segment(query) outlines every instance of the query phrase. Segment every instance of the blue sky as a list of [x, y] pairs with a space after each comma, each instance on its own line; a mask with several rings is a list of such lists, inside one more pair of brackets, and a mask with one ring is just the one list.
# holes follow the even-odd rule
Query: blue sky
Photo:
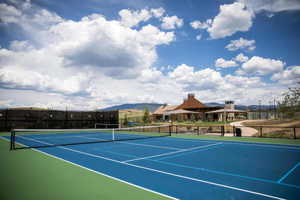
[[107, 1], [89, 0], [85, 1], [73, 0], [64, 1], [52, 0], [33, 0], [29, 1], [5, 0], [0, 5], [0, 107], [35, 106], [63, 109], [67, 107], [74, 109], [91, 109], [125, 103], [151, 102], [179, 104], [188, 92], [195, 93], [196, 97], [203, 102], [223, 102], [230, 99], [240, 104], [257, 104], [260, 99], [266, 105], [275, 98], [279, 100], [282, 93], [289, 87], [295, 87], [300, 80], [299, 48], [300, 44], [300, 0], [226, 0], [220, 1], [204, 0], [200, 1], [194, 0], [175, 1], [167, 0], [148, 1], [144, 0], [111, 0]]

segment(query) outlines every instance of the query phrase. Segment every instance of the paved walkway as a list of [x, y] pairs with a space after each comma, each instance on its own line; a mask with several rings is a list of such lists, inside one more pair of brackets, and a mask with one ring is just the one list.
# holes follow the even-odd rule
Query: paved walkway
[[239, 128], [241, 128], [242, 134], [242, 136], [252, 136], [257, 133], [259, 132], [256, 129], [249, 127], [244, 126], [242, 123], [245, 122], [254, 121], [252, 120], [243, 120], [245, 121], [234, 122], [230, 123], [230, 125], [235, 126]]

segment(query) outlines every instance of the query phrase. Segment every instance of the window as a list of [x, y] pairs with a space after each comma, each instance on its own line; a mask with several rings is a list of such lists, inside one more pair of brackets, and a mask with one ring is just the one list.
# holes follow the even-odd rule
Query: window
[[91, 118], [91, 114], [90, 115], [89, 113], [88, 118]]
[[53, 114], [50, 114], [49, 117], [52, 118], [53, 118]]
[[0, 117], [3, 117], [3, 115], [4, 114], [0, 113]]

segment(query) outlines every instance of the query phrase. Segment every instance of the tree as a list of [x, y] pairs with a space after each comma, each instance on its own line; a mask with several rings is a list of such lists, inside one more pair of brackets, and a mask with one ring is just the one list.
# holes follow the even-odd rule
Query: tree
[[150, 122], [150, 116], [148, 108], [145, 108], [143, 118], [144, 125], [145, 124]]
[[[300, 87], [295, 87], [297, 88], [289, 88], [287, 92], [283, 93], [283, 100], [277, 104], [280, 112], [285, 113], [283, 114], [287, 116], [285, 117], [295, 117], [297, 112], [300, 112]], [[300, 84], [299, 82], [298, 84]]]

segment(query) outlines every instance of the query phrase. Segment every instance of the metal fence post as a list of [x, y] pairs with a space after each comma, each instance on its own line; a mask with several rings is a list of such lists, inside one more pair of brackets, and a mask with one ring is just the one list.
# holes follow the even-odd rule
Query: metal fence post
[[261, 125], [260, 127], [260, 137], [262, 137], [262, 131], [263, 127]]
[[233, 128], [233, 136], [236, 136], [236, 127], [235, 126], [231, 127]]
[[221, 126], [221, 136], [224, 136], [225, 134], [225, 126], [223, 126], [225, 125]]
[[294, 137], [292, 138], [296, 139], [296, 127], [293, 127], [293, 131], [294, 135], [293, 133]]

